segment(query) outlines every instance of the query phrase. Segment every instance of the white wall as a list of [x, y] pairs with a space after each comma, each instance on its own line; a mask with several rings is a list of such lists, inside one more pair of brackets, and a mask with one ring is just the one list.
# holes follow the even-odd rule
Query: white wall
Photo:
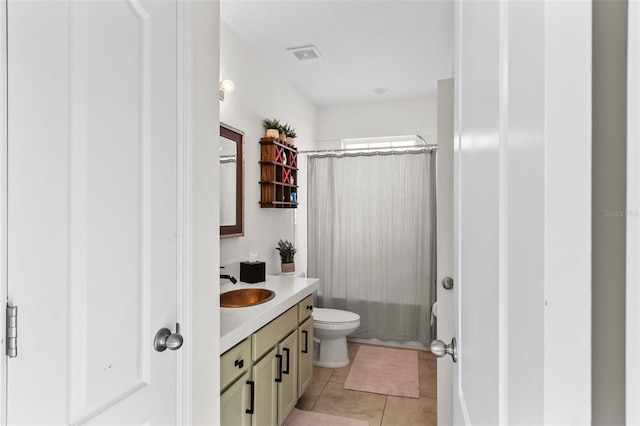
[[403, 100], [381, 101], [350, 104], [318, 108], [317, 139], [320, 144], [318, 149], [337, 148], [334, 144], [342, 139], [419, 134], [429, 141], [435, 143], [435, 136], [437, 132], [437, 96]]
[[[316, 107], [277, 72], [277, 64], [266, 63], [222, 21], [220, 31], [220, 78], [234, 80], [235, 91], [227, 95], [225, 101], [220, 103], [220, 121], [245, 132], [245, 201], [244, 236], [220, 240], [220, 265], [228, 265], [228, 273], [238, 274], [238, 262], [247, 260], [249, 250], [259, 252], [259, 260], [266, 261], [267, 274], [280, 274], [280, 260], [275, 248], [279, 239], [294, 240], [294, 232], [296, 239], [295, 244], [299, 251], [295, 258], [297, 272], [306, 272], [306, 171], [300, 163], [298, 177], [300, 205], [298, 209], [281, 209], [259, 208], [260, 190], [258, 182], [260, 175], [259, 160], [260, 152], [258, 140], [266, 133], [261, 122], [266, 118], [277, 118], [296, 127], [298, 137], [296, 144], [299, 150], [313, 149], [316, 138]], [[299, 230], [294, 231], [294, 214], [298, 215]]]

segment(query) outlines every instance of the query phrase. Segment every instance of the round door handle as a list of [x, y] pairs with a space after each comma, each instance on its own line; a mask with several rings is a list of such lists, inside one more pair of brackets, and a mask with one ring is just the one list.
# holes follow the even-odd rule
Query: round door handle
[[176, 350], [180, 348], [183, 344], [184, 340], [180, 333], [180, 327], [178, 323], [176, 323], [176, 333], [172, 333], [168, 328], [163, 328], [158, 331], [154, 339], [154, 349], [159, 352], [161, 352], [167, 349]]
[[453, 289], [454, 285], [454, 282], [452, 278], [450, 277], [445, 277], [444, 279], [443, 277], [442, 284], [443, 288], [449, 290]]
[[430, 350], [433, 355], [437, 357], [442, 357], [447, 354], [451, 355], [454, 363], [457, 362], [457, 357], [456, 340], [454, 336], [451, 343], [447, 345], [440, 340], [433, 340], [430, 345]]

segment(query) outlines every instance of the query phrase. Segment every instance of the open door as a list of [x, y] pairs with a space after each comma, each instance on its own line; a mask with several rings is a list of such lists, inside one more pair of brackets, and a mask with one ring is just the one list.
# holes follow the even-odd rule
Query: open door
[[178, 284], [180, 252], [178, 230], [177, 52], [177, 2], [140, 0], [94, 2], [88, 1], [8, 1], [6, 12], [7, 32], [8, 108], [7, 262], [8, 302], [20, 309], [7, 309], [12, 331], [7, 339], [6, 424], [175, 424], [178, 420], [179, 385], [184, 381], [178, 369], [178, 351], [183, 342], [177, 329]]
[[457, 347], [436, 344], [441, 353], [457, 354], [453, 370], [453, 424], [473, 425], [540, 424], [590, 424], [590, 352], [591, 136], [591, 6], [589, 2], [502, 2], [456, 1], [454, 183], [454, 336]]
[[[438, 113], [437, 192], [438, 196], [437, 209], [437, 299], [436, 311], [437, 319], [437, 338], [450, 343], [453, 333], [453, 296], [452, 289], [453, 263], [453, 180], [454, 82], [452, 78], [438, 81]], [[439, 426], [447, 426], [452, 424], [452, 362], [448, 359], [439, 359], [437, 363], [437, 418]]]

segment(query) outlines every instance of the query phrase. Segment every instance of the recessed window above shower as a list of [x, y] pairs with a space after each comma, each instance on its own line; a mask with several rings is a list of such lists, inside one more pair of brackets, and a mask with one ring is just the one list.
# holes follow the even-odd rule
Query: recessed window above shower
[[[435, 145], [435, 135], [425, 138], [419, 135], [405, 135], [401, 136], [376, 137], [368, 138], [341, 139], [341, 148], [347, 150], [372, 149], [380, 149], [380, 150], [401, 148], [422, 147], [430, 145]], [[428, 142], [429, 139], [434, 139], [433, 143]]]

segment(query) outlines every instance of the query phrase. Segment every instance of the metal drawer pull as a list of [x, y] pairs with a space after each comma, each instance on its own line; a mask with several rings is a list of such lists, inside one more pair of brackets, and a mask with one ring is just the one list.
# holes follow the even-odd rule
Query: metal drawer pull
[[307, 305], [306, 308], [308, 310], [313, 311], [313, 305]]
[[255, 382], [253, 381], [246, 381], [246, 384], [250, 385], [251, 389], [250, 390], [250, 408], [249, 408], [244, 411], [248, 414], [254, 414], [255, 404]]
[[234, 362], [234, 366], [239, 367], [237, 368], [242, 369], [244, 365], [244, 361], [241, 359], [242, 360], [237, 360]]
[[274, 381], [279, 383], [282, 382], [282, 355], [278, 354], [276, 354], [275, 357], [277, 358], [278, 362], [278, 375]]
[[304, 353], [308, 353], [308, 331], [306, 330], [302, 330], [302, 334], [304, 335], [304, 349], [300, 352]]
[[290, 374], [289, 367], [290, 369], [290, 349], [288, 348], [283, 348], [283, 351], [287, 353], [286, 369], [282, 371], [285, 374]]

